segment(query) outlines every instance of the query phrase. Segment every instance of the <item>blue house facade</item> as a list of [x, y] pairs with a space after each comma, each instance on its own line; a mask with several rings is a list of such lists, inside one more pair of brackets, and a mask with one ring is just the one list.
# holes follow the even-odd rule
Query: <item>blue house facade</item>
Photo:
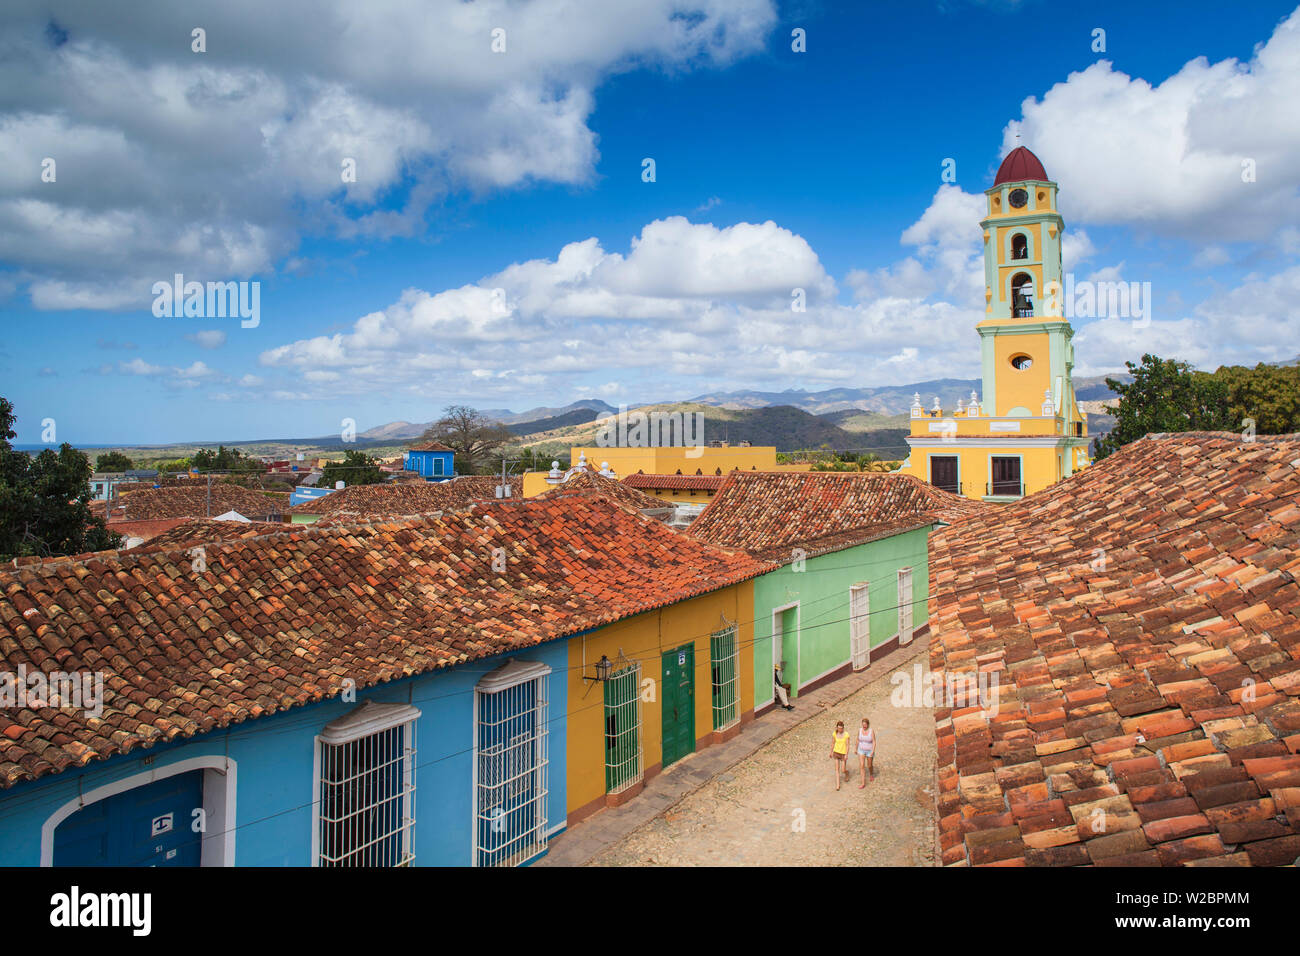
[[290, 505], [292, 506], [319, 499], [332, 492], [337, 489], [329, 487], [298, 486], [293, 489], [290, 494]]
[[[179, 545], [20, 561], [0, 570], [0, 866], [512, 866], [529, 864], [548, 851], [550, 837], [567, 826], [573, 786], [570, 714], [586, 713], [583, 759], [592, 780], [604, 780], [608, 723], [592, 711], [589, 682], [607, 680], [584, 655], [588, 639], [624, 620], [745, 581], [767, 567], [735, 553], [703, 545], [594, 493], [510, 500], [393, 519], [301, 528], [269, 526], [195, 547]], [[612, 546], [592, 546], [593, 528]]]
[[526, 864], [544, 855], [549, 838], [566, 827], [566, 723], [564, 681], [568, 642], [561, 640], [356, 692], [354, 701], [332, 700], [245, 722], [225, 730], [152, 747], [11, 787], [0, 794], [0, 866], [100, 865], [307, 866], [358, 865], [468, 866]]
[[414, 446], [405, 453], [404, 470], [415, 473], [429, 481], [441, 481], [455, 477], [454, 450], [438, 442], [429, 442]]

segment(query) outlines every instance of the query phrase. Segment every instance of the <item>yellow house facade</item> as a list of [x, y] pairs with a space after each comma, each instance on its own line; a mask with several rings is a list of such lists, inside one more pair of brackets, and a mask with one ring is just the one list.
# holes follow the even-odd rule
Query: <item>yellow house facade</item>
[[[806, 470], [808, 466], [777, 466], [775, 446], [732, 445], [724, 442], [696, 447], [674, 446], [576, 446], [571, 448], [570, 459], [574, 468], [588, 467], [621, 479], [637, 473], [648, 475], [723, 476], [736, 469], [748, 471], [797, 470]], [[553, 474], [545, 471], [524, 473], [522, 487], [523, 497], [531, 497], [546, 491], [557, 483]], [[699, 502], [707, 501], [710, 496], [701, 489], [693, 489], [700, 494], [690, 495], [691, 489], [681, 489], [683, 494], [658, 494], [649, 486], [641, 489], [670, 501]]]
[[[689, 754], [735, 735], [743, 723], [753, 719], [753, 586], [752, 579], [632, 617], [569, 639], [565, 690], [568, 708], [566, 771], [568, 821], [570, 825], [607, 806], [616, 806], [640, 792], [646, 780]], [[608, 668], [600, 680], [602, 665]]]
[[955, 408], [943, 409], [937, 397], [928, 409], [916, 394], [910, 412], [909, 457], [899, 470], [966, 497], [992, 501], [1011, 500], [1040, 490], [1089, 465], [1086, 416], [1078, 408], [1071, 377], [1074, 365], [1073, 330], [1064, 316], [1061, 247], [1063, 220], [1057, 209], [1057, 184], [1049, 180], [1041, 162], [1027, 149], [1019, 146], [1005, 158], [990, 189], [986, 190], [986, 217], [981, 221], [986, 275], [986, 316], [977, 326], [981, 340], [982, 395], [972, 391], [969, 401], [959, 399]]
[[639, 471], [648, 474], [696, 474], [697, 470], [704, 474], [727, 473], [735, 469], [766, 471], [776, 469], [776, 447], [770, 446], [735, 445], [720, 443], [693, 448], [678, 446], [628, 447], [574, 447], [571, 451], [571, 460], [577, 462], [582, 455], [594, 466], [599, 467], [607, 462], [611, 470], [624, 477]]

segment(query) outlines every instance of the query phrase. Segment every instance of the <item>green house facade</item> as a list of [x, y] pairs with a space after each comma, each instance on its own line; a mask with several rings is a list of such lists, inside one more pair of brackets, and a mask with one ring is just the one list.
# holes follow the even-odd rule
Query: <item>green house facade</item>
[[754, 621], [755, 711], [759, 712], [774, 705], [774, 669], [779, 666], [792, 697], [869, 665], [871, 661], [912, 640], [928, 627], [928, 541], [929, 525], [806, 558], [799, 557], [754, 581]]
[[929, 535], [932, 528], [957, 521], [987, 506], [941, 490], [912, 476], [895, 473], [779, 472], [732, 472], [688, 532], [714, 545], [740, 549], [774, 566], [754, 582], [754, 681], [756, 714], [774, 705], [776, 669], [791, 697], [870, 665], [894, 649], [906, 645], [928, 629]]

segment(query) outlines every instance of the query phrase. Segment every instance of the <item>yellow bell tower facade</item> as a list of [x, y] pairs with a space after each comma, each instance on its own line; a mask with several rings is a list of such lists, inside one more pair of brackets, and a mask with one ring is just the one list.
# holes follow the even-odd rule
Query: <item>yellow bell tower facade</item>
[[938, 398], [926, 409], [917, 394], [911, 408], [910, 456], [900, 470], [966, 497], [1002, 502], [1034, 493], [1088, 465], [1087, 419], [1078, 408], [1072, 383], [1073, 331], [1063, 314], [1061, 242], [1064, 223], [1057, 209], [1057, 184], [1049, 180], [1041, 162], [1027, 148], [1017, 147], [1005, 158], [990, 189], [986, 190], [986, 215], [982, 222], [985, 268], [985, 317], [977, 326], [981, 340], [982, 395], [972, 391], [969, 401], [959, 398], [954, 409], [943, 409]]

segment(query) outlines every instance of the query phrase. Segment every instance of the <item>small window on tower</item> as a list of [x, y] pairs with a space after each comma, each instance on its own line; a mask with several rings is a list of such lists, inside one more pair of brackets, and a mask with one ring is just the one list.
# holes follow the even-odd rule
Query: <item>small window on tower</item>
[[1015, 260], [1027, 259], [1027, 239], [1025, 235], [1021, 233], [1017, 233], [1012, 236], [1011, 245], [1011, 258]]
[[1013, 367], [1018, 370], [1028, 370], [1032, 365], [1034, 360], [1029, 356], [1022, 353], [1011, 358], [1010, 362]]

